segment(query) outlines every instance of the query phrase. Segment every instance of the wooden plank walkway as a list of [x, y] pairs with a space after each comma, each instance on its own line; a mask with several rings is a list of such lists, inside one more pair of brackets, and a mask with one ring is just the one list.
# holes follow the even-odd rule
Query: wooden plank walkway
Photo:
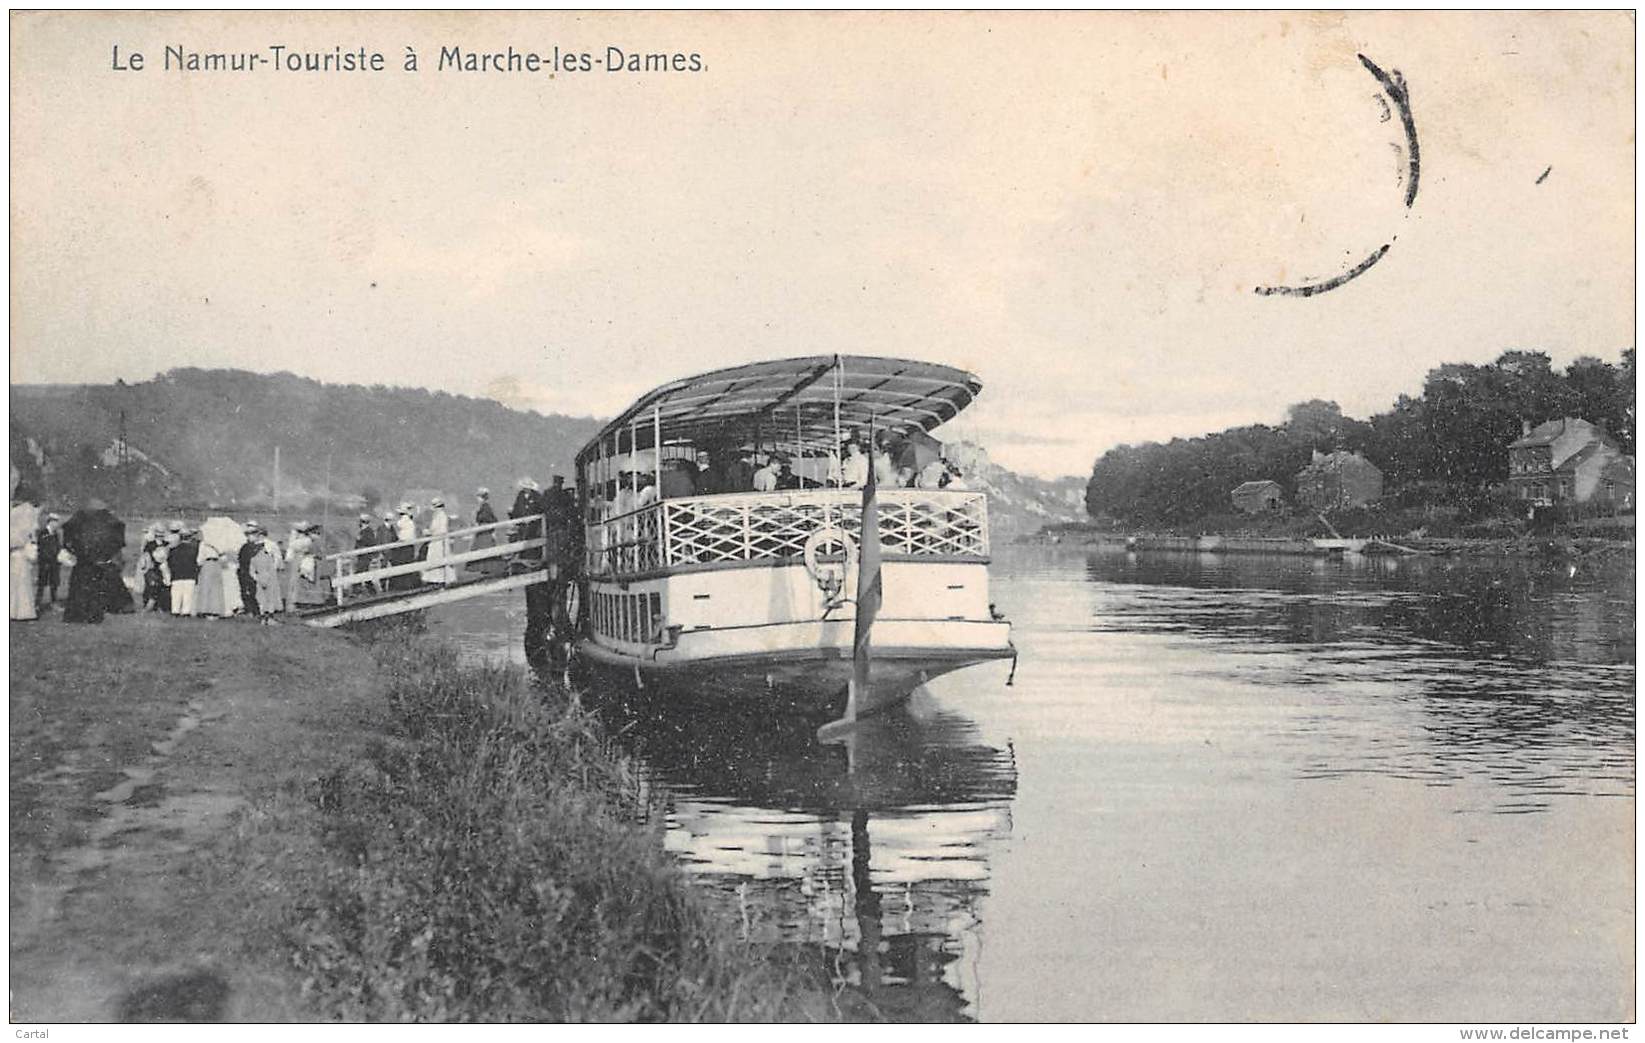
[[547, 569], [537, 568], [510, 575], [491, 577], [482, 576], [447, 585], [425, 584], [415, 589], [389, 592], [351, 600], [340, 606], [334, 603], [298, 610], [298, 618], [307, 625], [327, 628], [414, 611], [475, 597], [523, 587], [549, 580]]
[[[334, 599], [324, 604], [297, 609], [298, 619], [309, 626], [330, 627], [404, 613], [547, 581], [551, 574], [540, 559], [549, 541], [541, 534], [548, 519], [544, 514], [505, 520], [384, 544], [360, 547], [326, 556]], [[459, 578], [454, 582], [443, 584], [420, 582], [423, 575], [448, 571]], [[417, 586], [396, 590], [376, 589], [392, 581], [403, 581], [408, 575], [417, 577]], [[475, 549], [471, 541], [482, 534], [497, 542]], [[438, 558], [427, 558], [430, 545], [438, 543], [444, 551]], [[416, 560], [395, 564], [390, 560], [403, 551]], [[504, 574], [473, 574], [483, 564]], [[534, 525], [539, 535], [526, 535]]]

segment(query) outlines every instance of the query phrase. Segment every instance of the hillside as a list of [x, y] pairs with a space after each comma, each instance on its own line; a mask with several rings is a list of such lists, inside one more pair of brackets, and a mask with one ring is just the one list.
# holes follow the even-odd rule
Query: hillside
[[[279, 450], [279, 505], [300, 510], [318, 510], [329, 489], [333, 508], [426, 500], [436, 492], [445, 494], [467, 515], [477, 486], [488, 486], [505, 509], [517, 478], [528, 475], [545, 484], [554, 472], [569, 475], [573, 454], [597, 431], [600, 420], [513, 410], [494, 401], [410, 388], [325, 384], [292, 375], [187, 368], [169, 371], [147, 382], [107, 385], [23, 385], [11, 387], [10, 457], [22, 478], [59, 506], [95, 495], [130, 510], [267, 508], [274, 502], [275, 454]], [[1003, 537], [1082, 517], [1079, 478], [1052, 482], [1017, 475], [989, 462], [984, 449], [956, 442], [949, 448], [973, 486], [990, 492], [993, 529]]]
[[960, 441], [946, 444], [945, 454], [961, 468], [968, 486], [989, 493], [989, 514], [991, 530], [1000, 542], [1016, 536], [1034, 533], [1049, 524], [1088, 520], [1084, 507], [1085, 479], [1073, 476], [1051, 480], [1018, 474], [991, 462], [985, 449], [972, 443]]
[[[333, 504], [389, 502], [439, 491], [470, 504], [475, 487], [486, 485], [506, 504], [516, 479], [526, 474], [545, 484], [550, 473], [567, 473], [574, 453], [598, 428], [597, 420], [518, 411], [489, 400], [418, 389], [325, 384], [285, 373], [266, 375], [230, 370], [176, 369], [137, 384], [11, 387], [11, 459], [24, 479], [41, 486], [49, 500], [77, 499], [93, 495], [135, 507], [266, 507], [274, 501], [275, 455], [279, 450], [279, 504], [302, 509], [326, 494], [328, 475]], [[119, 452], [123, 421], [126, 457]]]

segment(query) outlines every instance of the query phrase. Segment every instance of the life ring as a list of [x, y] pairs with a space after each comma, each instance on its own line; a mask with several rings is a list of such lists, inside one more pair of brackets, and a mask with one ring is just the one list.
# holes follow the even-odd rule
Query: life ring
[[[857, 544], [848, 532], [838, 526], [828, 525], [811, 532], [804, 545], [803, 558], [807, 571], [831, 604], [838, 603], [842, 598], [845, 579], [856, 565], [858, 554]], [[833, 544], [843, 548], [844, 556], [843, 567], [821, 562], [820, 558], [824, 547]]]

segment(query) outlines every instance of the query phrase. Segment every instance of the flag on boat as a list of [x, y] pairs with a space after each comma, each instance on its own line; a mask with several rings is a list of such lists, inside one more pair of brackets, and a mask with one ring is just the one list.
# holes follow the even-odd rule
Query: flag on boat
[[[877, 516], [877, 485], [874, 465], [870, 463], [863, 490], [859, 563], [855, 620], [853, 666], [851, 689], [853, 704], [850, 712], [856, 711], [855, 700], [868, 697], [871, 629], [882, 603], [881, 552]], [[873, 444], [874, 433], [871, 424], [869, 438], [871, 448]]]

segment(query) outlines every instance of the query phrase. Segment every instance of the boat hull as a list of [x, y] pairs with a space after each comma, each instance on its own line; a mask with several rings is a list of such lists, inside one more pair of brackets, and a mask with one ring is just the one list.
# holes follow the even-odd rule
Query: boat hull
[[[605, 682], [647, 691], [656, 696], [737, 705], [784, 707], [798, 712], [835, 713], [842, 711], [853, 664], [849, 647], [831, 646], [737, 653], [654, 661], [610, 649], [586, 638], [577, 644], [578, 660], [600, 675]], [[870, 671], [870, 691], [859, 698], [858, 712], [866, 715], [900, 703], [925, 681], [988, 660], [1014, 659], [1017, 653], [1006, 638], [999, 643], [975, 647], [887, 646], [874, 648]], [[1007, 625], [998, 624], [1002, 638]]]

